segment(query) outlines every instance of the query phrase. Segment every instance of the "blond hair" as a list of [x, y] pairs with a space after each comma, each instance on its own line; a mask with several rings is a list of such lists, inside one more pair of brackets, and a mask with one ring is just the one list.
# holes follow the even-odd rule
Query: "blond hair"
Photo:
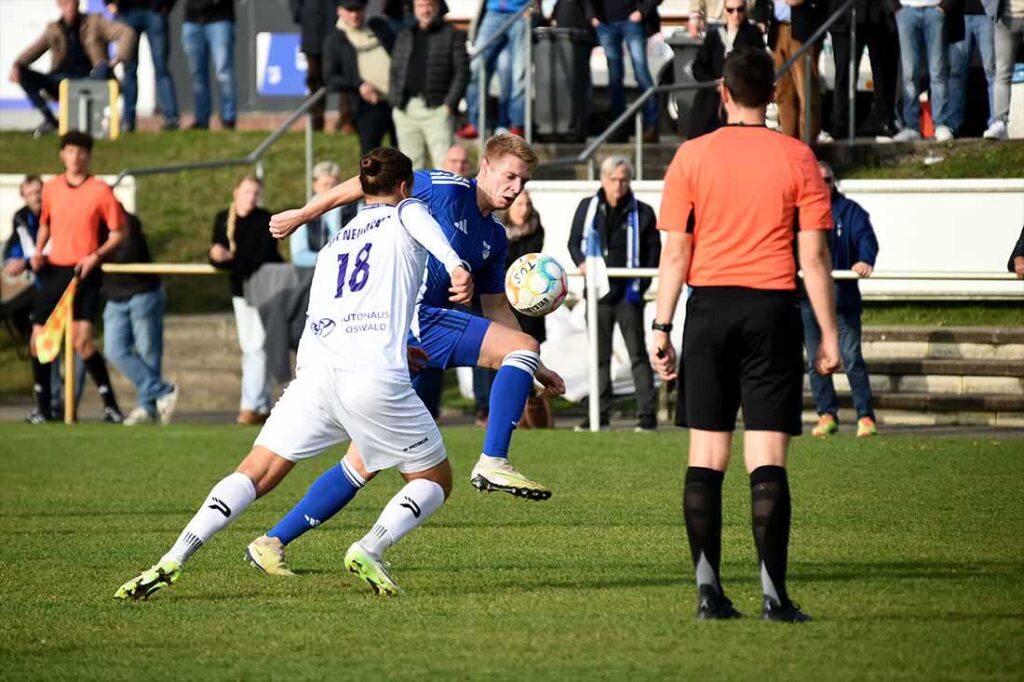
[[531, 171], [537, 166], [539, 160], [536, 154], [525, 140], [517, 135], [507, 134], [496, 134], [487, 140], [484, 149], [484, 158], [491, 162], [496, 162], [505, 155], [511, 155], [517, 157], [527, 165]]
[[[228, 240], [230, 253], [236, 253], [236, 248], [235, 235], [237, 219], [237, 212], [234, 199], [233, 197], [229, 209], [226, 226], [226, 235]], [[262, 188], [262, 182], [256, 175], [249, 173], [240, 178], [233, 187], [236, 189], [246, 182], [253, 182]]]

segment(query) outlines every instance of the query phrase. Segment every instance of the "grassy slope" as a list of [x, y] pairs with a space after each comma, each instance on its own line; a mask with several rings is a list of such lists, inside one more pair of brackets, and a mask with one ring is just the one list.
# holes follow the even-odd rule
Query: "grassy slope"
[[[958, 141], [954, 144], [929, 146], [912, 155], [901, 157], [897, 162], [888, 162], [882, 165], [850, 169], [844, 177], [863, 179], [924, 179], [947, 178], [1020, 178], [1024, 168], [1024, 140], [1015, 140], [1004, 143], [994, 143], [983, 140]], [[932, 163], [926, 163], [925, 159], [931, 159]], [[941, 160], [934, 162], [940, 156]]]
[[[292, 580], [269, 579], [243, 564], [242, 549], [297, 498], [330, 459], [300, 465], [287, 481], [196, 557], [179, 584], [145, 604], [121, 604], [110, 598], [116, 586], [164, 552], [210, 486], [236, 463], [255, 435], [252, 430], [227, 427], [113, 429], [87, 425], [74, 428], [3, 426], [0, 441], [0, 576], [0, 660], [5, 678], [204, 679], [275, 677], [609, 678], [856, 679], [1014, 678], [1024, 673], [1024, 545], [1020, 536], [1024, 454], [1018, 441], [907, 438], [798, 440], [791, 463], [796, 503], [791, 564], [793, 593], [818, 620], [805, 628], [756, 622], [693, 623], [692, 579], [678, 507], [685, 435], [520, 433], [516, 441], [518, 463], [556, 489], [552, 502], [541, 504], [472, 493], [465, 480], [482, 433], [461, 428], [446, 431], [458, 478], [455, 497], [424, 527], [389, 553], [406, 594], [395, 600], [377, 600], [339, 568], [342, 551], [369, 527], [399, 480], [389, 473], [368, 487], [342, 516], [293, 545], [291, 563], [302, 575]], [[726, 479], [723, 576], [740, 609], [755, 614], [759, 589], [749, 529], [747, 482], [738, 464]]]

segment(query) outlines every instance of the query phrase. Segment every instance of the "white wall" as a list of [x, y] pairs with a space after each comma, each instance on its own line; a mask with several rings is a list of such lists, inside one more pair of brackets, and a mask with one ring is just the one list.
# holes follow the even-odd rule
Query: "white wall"
[[[942, 272], [1004, 272], [1009, 254], [1024, 224], [1024, 179], [1005, 180], [933, 180], [881, 181], [851, 180], [840, 183], [841, 190], [869, 211], [880, 244], [877, 271]], [[556, 258], [572, 272], [567, 243], [573, 216], [580, 200], [595, 192], [599, 185], [596, 181], [535, 181], [527, 187], [546, 231], [545, 251]], [[862, 283], [862, 290], [868, 295], [931, 296], [957, 297], [980, 294], [1007, 297], [1024, 295], [1024, 282], [973, 282], [899, 281], [877, 280]], [[662, 181], [640, 181], [633, 184], [637, 197], [659, 210]], [[583, 280], [571, 277], [571, 287], [577, 292], [581, 291]]]
[[[24, 205], [20, 195], [19, 188], [24, 176], [16, 174], [0, 174], [0, 244], [6, 241], [12, 230], [12, 221], [14, 213]], [[130, 213], [135, 213], [136, 209], [135, 195], [136, 191], [135, 179], [131, 177], [126, 177], [115, 190], [115, 195]], [[97, 176], [108, 183], [112, 183], [116, 176]], [[43, 175], [44, 181], [50, 179], [53, 175]]]

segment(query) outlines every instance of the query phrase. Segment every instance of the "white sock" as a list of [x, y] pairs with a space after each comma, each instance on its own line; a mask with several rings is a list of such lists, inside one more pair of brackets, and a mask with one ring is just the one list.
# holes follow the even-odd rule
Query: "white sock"
[[160, 560], [170, 559], [183, 563], [203, 545], [245, 511], [256, 498], [256, 490], [252, 482], [246, 475], [237, 472], [229, 475], [214, 486], [198, 511], [185, 528], [174, 545]]
[[436, 483], [425, 479], [417, 479], [410, 482], [391, 499], [368, 534], [359, 541], [363, 549], [376, 556], [381, 556], [383, 552], [421, 524], [444, 504], [445, 498], [442, 487]]

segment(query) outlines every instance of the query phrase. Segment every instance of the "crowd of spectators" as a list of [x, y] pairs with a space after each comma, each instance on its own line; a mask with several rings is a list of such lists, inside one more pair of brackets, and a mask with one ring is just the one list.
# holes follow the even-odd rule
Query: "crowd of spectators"
[[[311, 92], [324, 85], [339, 98], [339, 130], [357, 132], [363, 153], [389, 139], [413, 160], [415, 169], [437, 166], [454, 137], [479, 138], [480, 73], [497, 78], [500, 93], [496, 117], [487, 127], [525, 134], [528, 22], [507, 22], [534, 5], [533, 24], [582, 29], [607, 59], [611, 119], [626, 107], [624, 52], [629, 54], [637, 87], [642, 91], [655, 84], [648, 61], [648, 39], [660, 31], [659, 0], [558, 0], [548, 18], [542, 17], [537, 0], [486, 0], [472, 39], [444, 19], [448, 9], [444, 0], [387, 0], [368, 16], [366, 0], [289, 0], [290, 12], [299, 29], [306, 66], [306, 83]], [[1024, 32], [1024, 0], [855, 0], [857, 45], [851, 45], [849, 12], [830, 26], [835, 78], [830, 120], [824, 120], [818, 42], [809, 67], [800, 59], [777, 81], [778, 126], [788, 135], [799, 136], [809, 129], [812, 140], [828, 141], [848, 136], [850, 58], [868, 53], [874, 86], [871, 118], [855, 133], [910, 142], [928, 134], [943, 142], [965, 133], [968, 67], [976, 50], [986, 79], [988, 111], [986, 139], [1007, 138], [1011, 79]], [[138, 39], [145, 33], [151, 50], [159, 106], [166, 130], [179, 127], [180, 115], [168, 60], [170, 45], [168, 15], [177, 0], [113, 0], [106, 5], [114, 20], [79, 12], [77, 0], [57, 0], [61, 15], [16, 60], [9, 78], [21, 84], [44, 120], [37, 132], [50, 132], [58, 124], [42, 95], [55, 99], [63, 78], [113, 78], [113, 67], [122, 63], [123, 129], [136, 129]], [[722, 60], [737, 45], [763, 44], [772, 53], [777, 70], [793, 56], [846, 0], [691, 0], [688, 27], [691, 37], [704, 39], [692, 72], [698, 80], [720, 80]], [[211, 64], [218, 89], [220, 126], [234, 128], [238, 115], [234, 58], [235, 0], [185, 0], [180, 40], [189, 63], [195, 104], [192, 128], [208, 128], [212, 117]], [[702, 93], [691, 119], [683, 126], [691, 135], [714, 130], [723, 118], [714, 93]], [[642, 108], [644, 141], [658, 141], [659, 101], [650, 97]], [[47, 51], [51, 52], [51, 73], [34, 71], [30, 65]], [[311, 110], [314, 129], [324, 129], [324, 98]], [[927, 91], [930, 122], [923, 124], [921, 97]]]

